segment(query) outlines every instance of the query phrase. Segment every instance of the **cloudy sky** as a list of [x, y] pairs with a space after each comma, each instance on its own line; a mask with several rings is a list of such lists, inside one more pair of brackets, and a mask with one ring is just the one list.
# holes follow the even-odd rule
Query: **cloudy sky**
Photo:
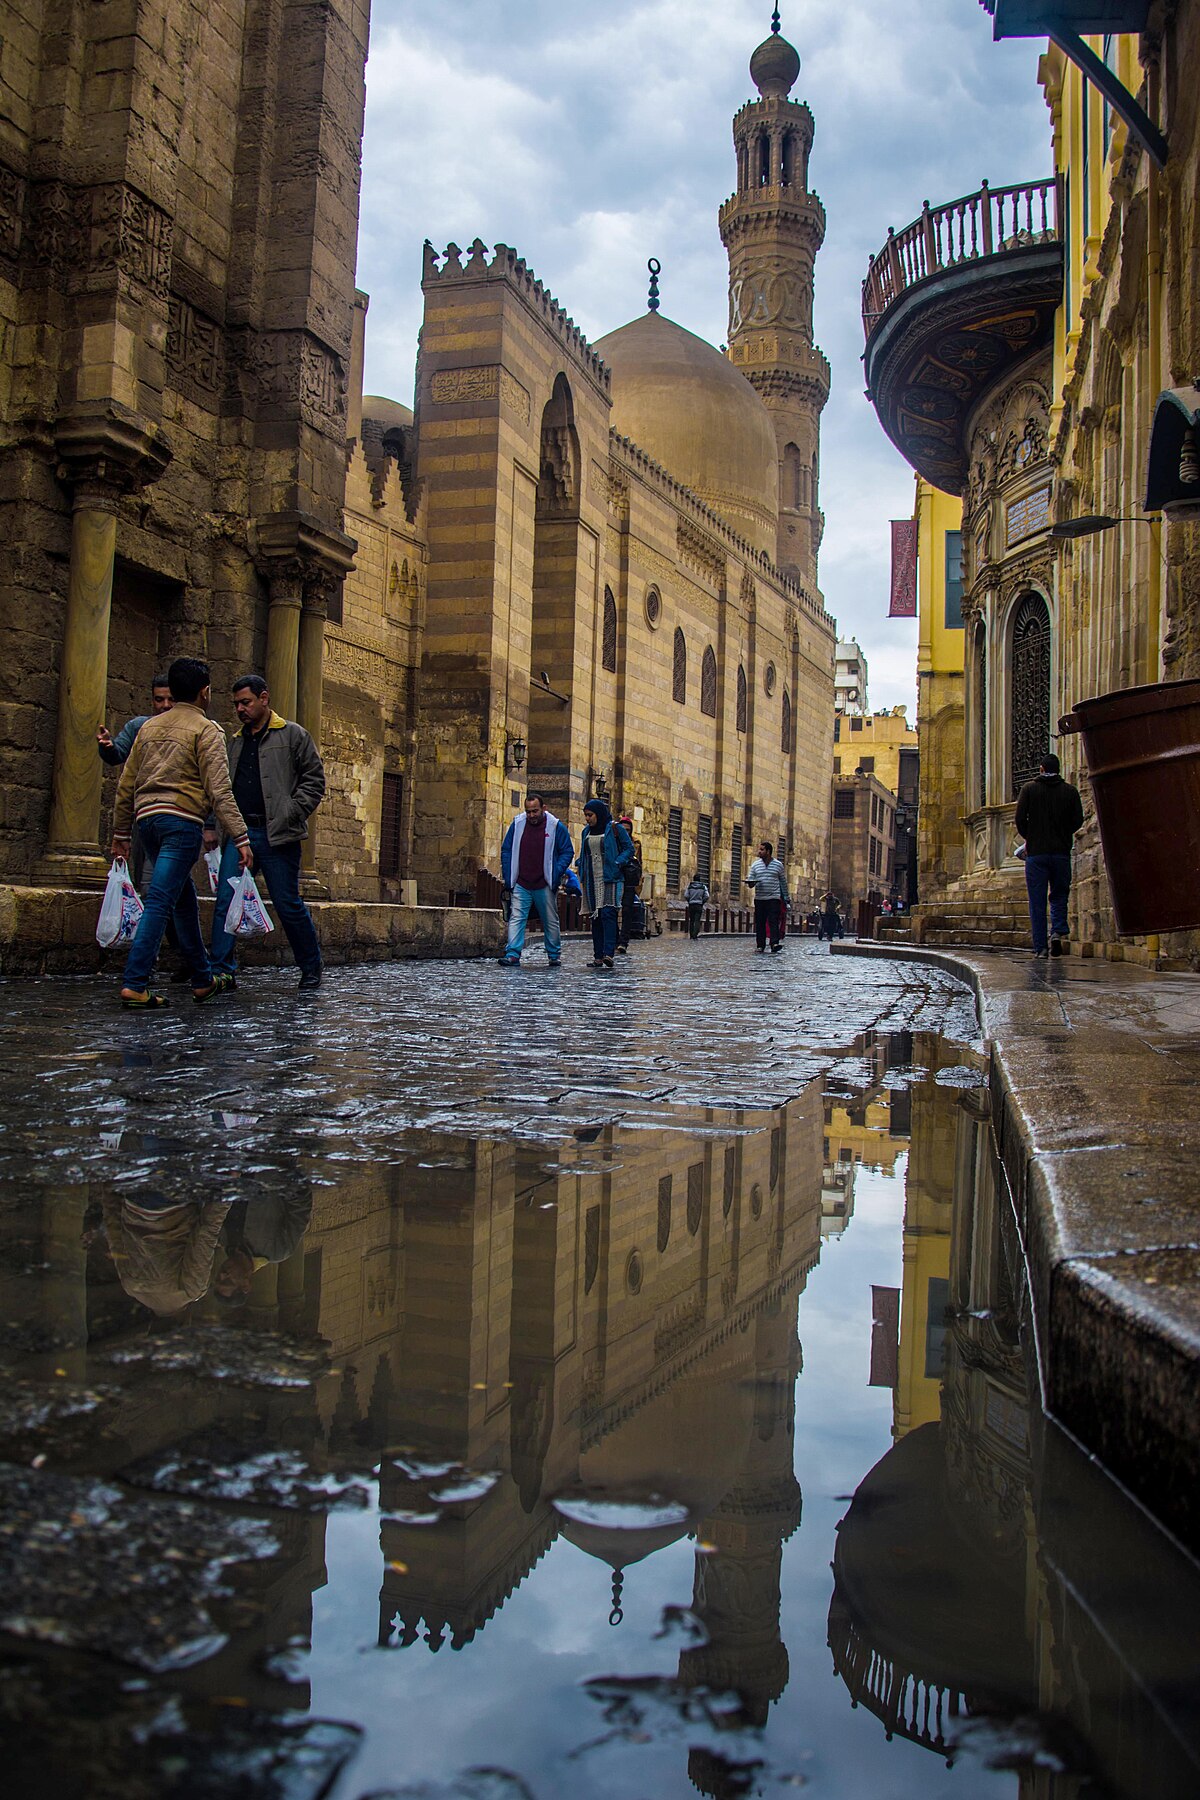
[[[746, 65], [770, 26], [770, 6], [756, 0], [412, 0], [373, 0], [358, 279], [370, 295], [365, 389], [411, 402], [423, 240], [512, 244], [592, 340], [645, 312], [647, 257], [662, 260], [662, 312], [716, 345], [727, 336], [727, 264], [717, 230], [716, 209], [734, 188], [731, 116], [754, 92]], [[817, 122], [809, 183], [824, 201], [829, 227], [816, 267], [815, 336], [832, 364], [833, 388], [822, 422], [822, 502], [827, 521], [820, 571], [823, 593], [843, 636], [857, 636], [868, 657], [871, 705], [914, 704], [916, 623], [887, 620], [888, 519], [912, 512], [912, 474], [884, 436], [862, 393], [860, 286], [869, 255], [922, 208], [975, 190], [983, 177], [1000, 186], [1050, 173], [1048, 117], [1036, 82], [1037, 42], [993, 44], [990, 20], [975, 0], [784, 0], [781, 23], [803, 59], [794, 97], [808, 100]]]

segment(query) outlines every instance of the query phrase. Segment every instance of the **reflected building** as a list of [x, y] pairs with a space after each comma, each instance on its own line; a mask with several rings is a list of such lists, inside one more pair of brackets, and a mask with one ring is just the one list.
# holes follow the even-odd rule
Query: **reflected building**
[[[1182, 1799], [1197, 1792], [1200, 1752], [1188, 1689], [1194, 1663], [1193, 1622], [1200, 1593], [1196, 1570], [1142, 1514], [1133, 1514], [1101, 1469], [1076, 1451], [1040, 1411], [1023, 1347], [1024, 1278], [1021, 1249], [1003, 1180], [994, 1161], [984, 1092], [927, 1084], [913, 1091], [893, 1447], [860, 1483], [838, 1531], [828, 1635], [834, 1664], [853, 1700], [876, 1715], [888, 1736], [904, 1737], [952, 1761], [979, 1721], [993, 1721], [996, 1745], [1014, 1724], [1026, 1747], [1006, 1746], [1022, 1800], [1079, 1800], [1098, 1791], [1082, 1770], [1091, 1765], [1113, 1793]], [[1155, 1619], [1149, 1638], [1142, 1610], [1147, 1591], [1180, 1597]]]

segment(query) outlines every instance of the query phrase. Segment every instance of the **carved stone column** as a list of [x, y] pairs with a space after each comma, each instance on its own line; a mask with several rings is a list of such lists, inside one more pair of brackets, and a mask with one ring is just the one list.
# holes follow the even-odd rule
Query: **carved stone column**
[[[323, 682], [324, 636], [332, 577], [323, 576], [306, 585], [303, 609], [300, 618], [298, 685], [296, 719], [308, 731], [320, 752], [321, 744]], [[316, 856], [317, 824], [314, 816], [309, 822], [308, 835], [303, 844], [302, 867], [309, 882], [317, 886], [314, 873]]]
[[103, 885], [107, 865], [98, 841], [103, 771], [95, 739], [106, 713], [110, 621], [118, 508], [122, 495], [157, 478], [170, 460], [170, 446], [160, 429], [112, 402], [102, 410], [65, 419], [58, 427], [59, 479], [72, 484], [74, 503], [67, 601], [60, 660], [58, 709], [47, 847], [36, 871], [38, 880], [54, 885]]
[[274, 710], [286, 719], [294, 719], [296, 715], [299, 674], [299, 653], [301, 618], [304, 594], [304, 564], [299, 558], [286, 560], [273, 569], [269, 577], [269, 605], [265, 674]]
[[[270, 602], [265, 673], [275, 711], [304, 725], [320, 749], [322, 705], [324, 631], [332, 600], [339, 594], [344, 577], [353, 567], [356, 542], [307, 513], [289, 512], [260, 517], [251, 527], [251, 542], [256, 565], [268, 582]], [[314, 875], [315, 826], [311, 823], [303, 854], [303, 892], [309, 897], [328, 897]]]

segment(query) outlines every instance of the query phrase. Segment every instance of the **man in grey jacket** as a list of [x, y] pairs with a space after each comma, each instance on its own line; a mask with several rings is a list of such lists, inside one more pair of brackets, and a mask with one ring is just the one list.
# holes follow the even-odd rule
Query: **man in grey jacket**
[[[325, 778], [321, 758], [309, 733], [297, 723], [289, 722], [273, 712], [265, 679], [254, 674], [240, 677], [232, 687], [234, 706], [243, 730], [229, 742], [230, 782], [247, 826], [256, 869], [261, 873], [300, 970], [300, 990], [313, 990], [321, 984], [322, 958], [311, 915], [299, 894], [301, 844], [307, 833], [307, 820], [325, 794]], [[236, 977], [236, 941], [225, 929], [225, 917], [238, 871], [236, 847], [227, 842], [222, 853], [212, 928], [211, 956], [214, 972]]]
[[782, 862], [773, 855], [773, 843], [764, 840], [759, 846], [759, 853], [751, 865], [745, 881], [754, 889], [756, 950], [760, 955], [765, 952], [769, 932], [772, 954], [782, 949], [784, 911], [789, 901], [785, 872]]

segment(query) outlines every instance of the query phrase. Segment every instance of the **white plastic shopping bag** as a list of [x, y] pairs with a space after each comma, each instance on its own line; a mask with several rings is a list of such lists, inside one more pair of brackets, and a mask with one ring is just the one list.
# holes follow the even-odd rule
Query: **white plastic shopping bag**
[[238, 877], [228, 877], [228, 882], [233, 891], [225, 919], [225, 929], [230, 935], [246, 937], [270, 933], [273, 929], [250, 870], [244, 868]]
[[125, 858], [116, 858], [112, 863], [106, 883], [96, 934], [97, 943], [106, 948], [124, 940], [132, 940], [144, 909], [143, 904], [131, 880]]
[[205, 852], [203, 859], [207, 869], [211, 893], [215, 896], [218, 890], [220, 858], [220, 853], [216, 848]]

